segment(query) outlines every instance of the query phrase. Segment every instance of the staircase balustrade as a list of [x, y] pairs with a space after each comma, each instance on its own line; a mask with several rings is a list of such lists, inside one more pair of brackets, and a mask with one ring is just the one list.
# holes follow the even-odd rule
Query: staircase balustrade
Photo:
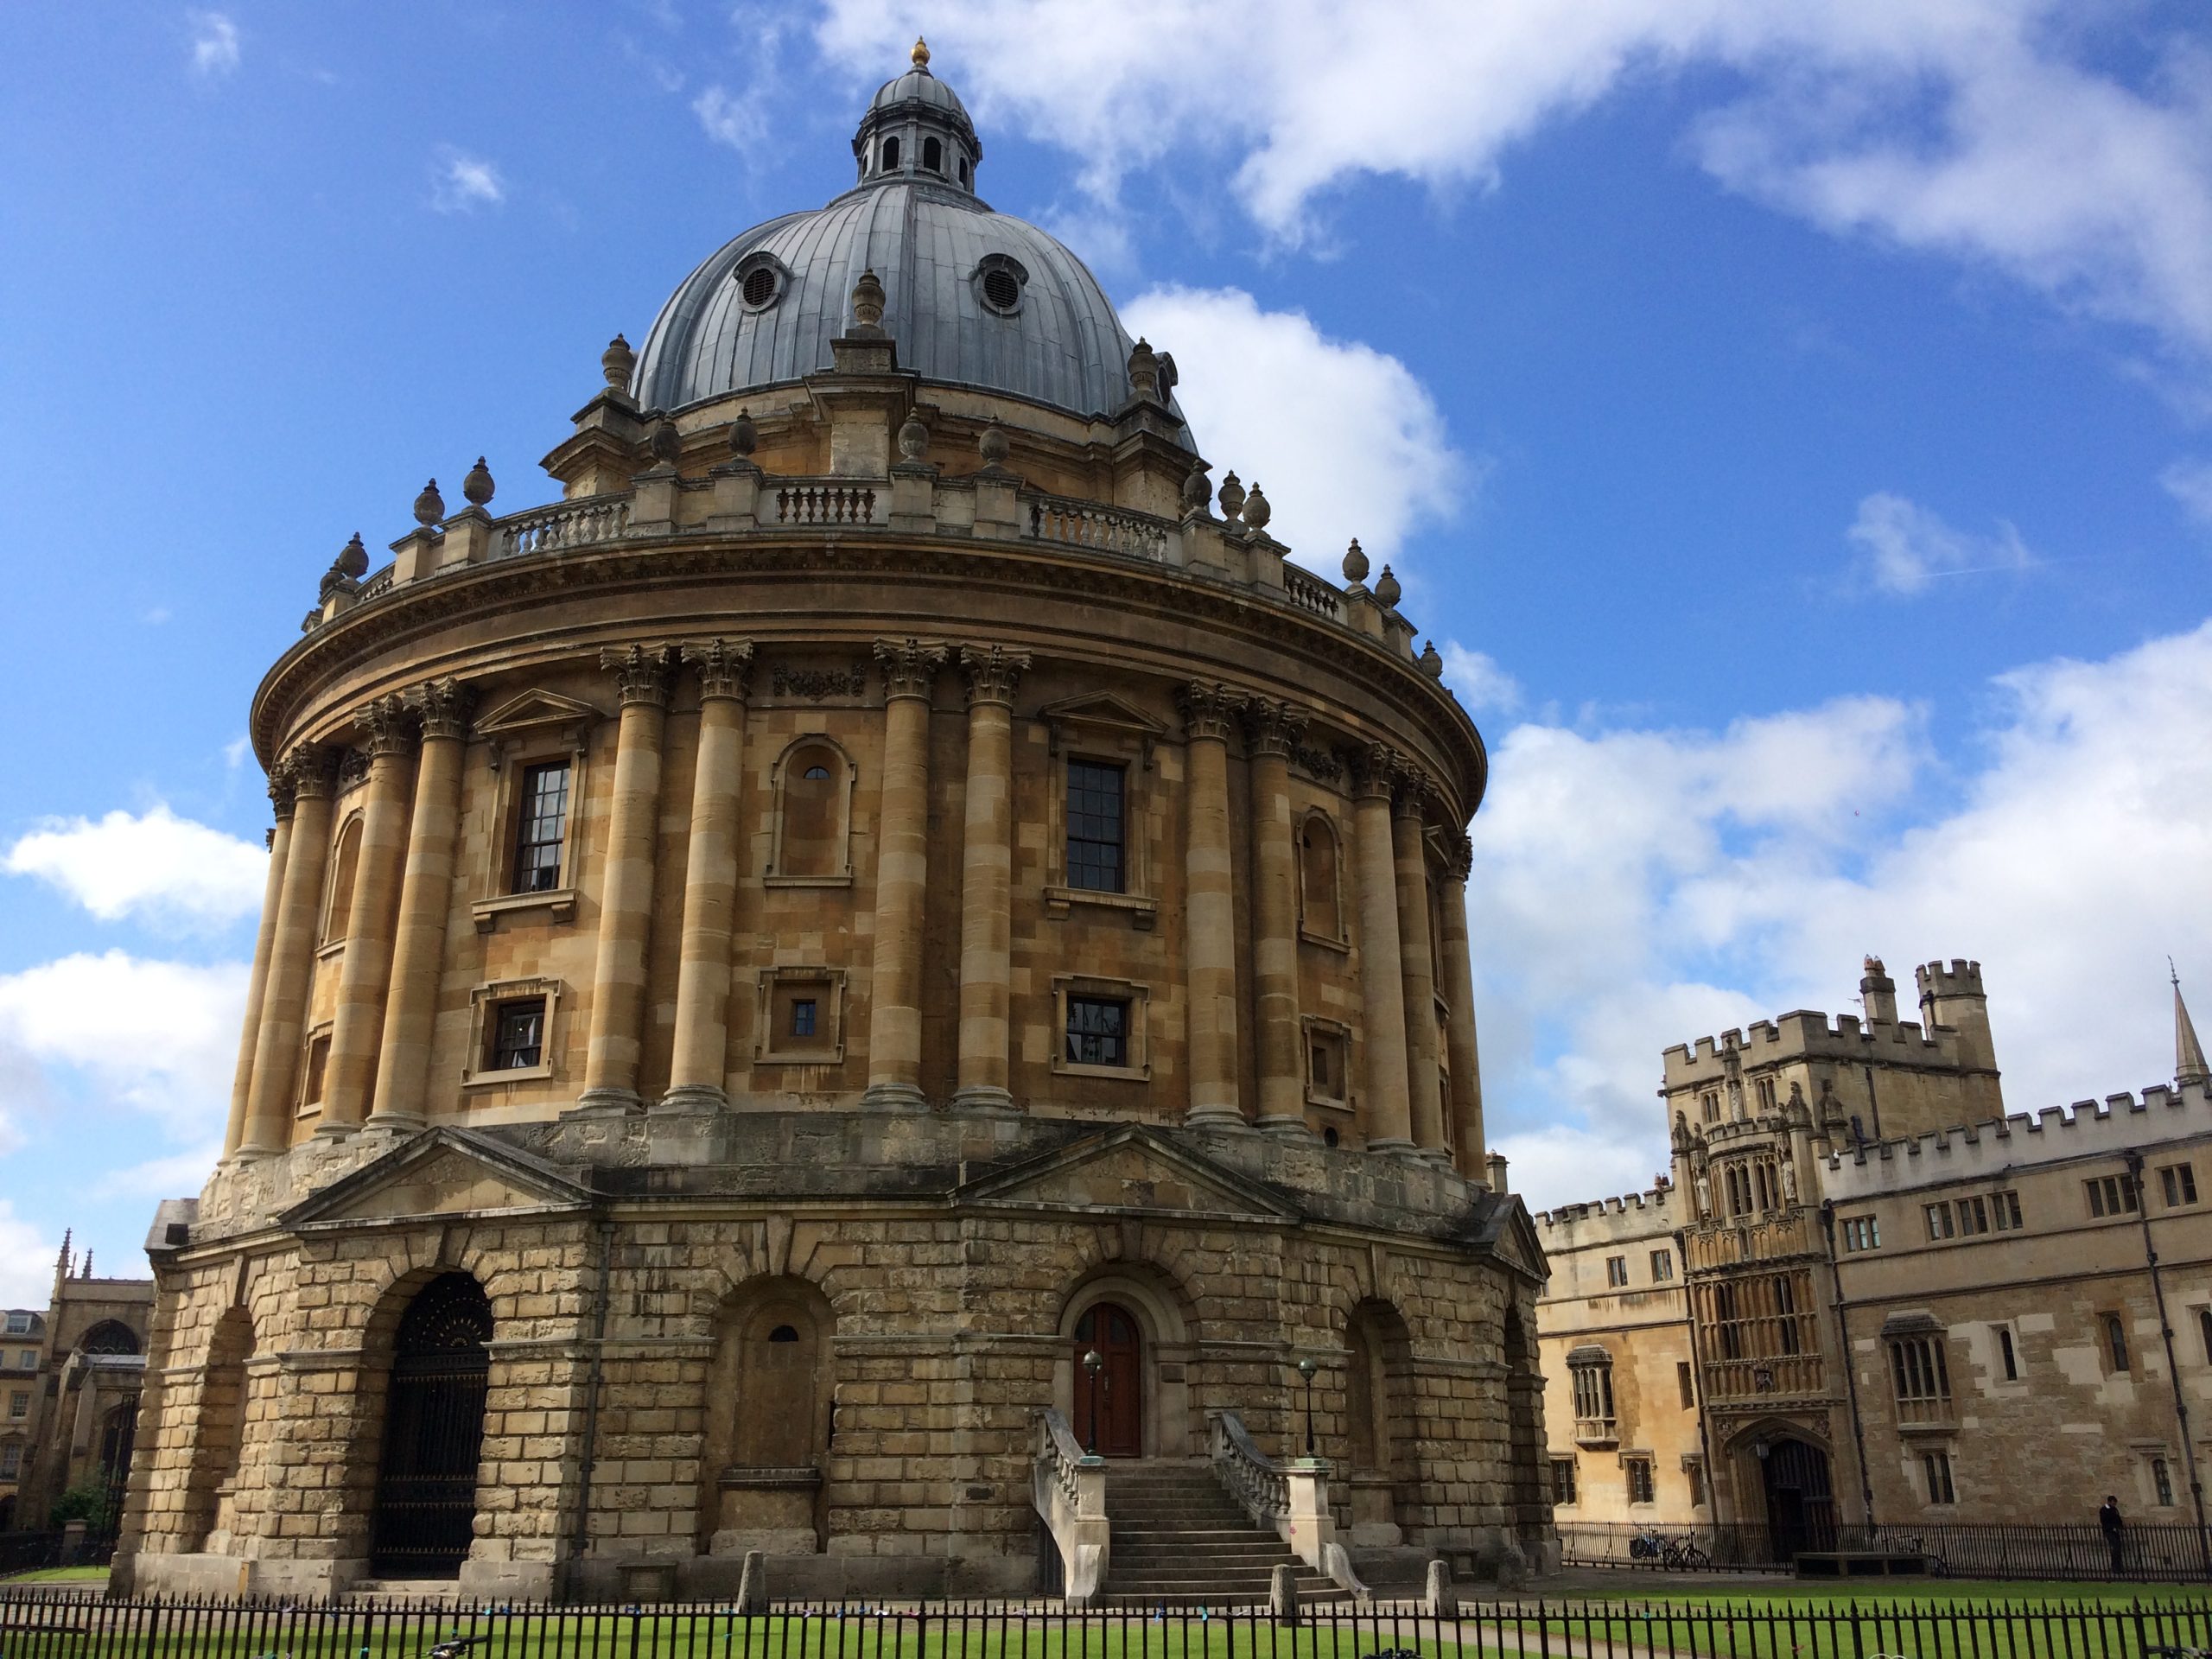
[[1281, 1465], [1259, 1449], [1235, 1410], [1208, 1411], [1210, 1457], [1217, 1478], [1260, 1528], [1274, 1529], [1292, 1554], [1356, 1597], [1366, 1599], [1371, 1593], [1353, 1571], [1346, 1551], [1335, 1539], [1327, 1489], [1328, 1465], [1325, 1460], [1300, 1459]]
[[1062, 1560], [1064, 1596], [1071, 1607], [1090, 1607], [1096, 1603], [1104, 1582], [1110, 1558], [1110, 1528], [1107, 1512], [1105, 1460], [1085, 1453], [1058, 1410], [1046, 1407], [1033, 1413], [1033, 1503], [1047, 1526]]

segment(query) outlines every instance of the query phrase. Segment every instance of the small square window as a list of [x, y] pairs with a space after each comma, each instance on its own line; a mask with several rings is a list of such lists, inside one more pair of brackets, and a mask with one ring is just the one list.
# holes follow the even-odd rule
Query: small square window
[[759, 1017], [762, 1021], [759, 1059], [768, 1064], [827, 1065], [840, 1062], [843, 1054], [839, 1012], [840, 982], [815, 970], [772, 970], [763, 985], [764, 999]]
[[1650, 1251], [1649, 1260], [1651, 1276], [1655, 1282], [1670, 1281], [1673, 1277], [1673, 1265], [1671, 1251], [1666, 1249]]
[[494, 1007], [486, 1070], [495, 1071], [537, 1067], [542, 1065], [546, 1006], [543, 997], [503, 1001]]
[[1071, 995], [1067, 999], [1066, 1060], [1072, 1065], [1119, 1068], [1128, 1066], [1128, 1030], [1129, 1005], [1126, 1000]]
[[9, 1414], [11, 1419], [20, 1420], [27, 1417], [31, 1396], [28, 1392], [16, 1391], [10, 1395]]
[[817, 1032], [817, 1002], [814, 997], [795, 997], [791, 1001], [789, 1030], [791, 1035], [796, 1038], [813, 1038]]

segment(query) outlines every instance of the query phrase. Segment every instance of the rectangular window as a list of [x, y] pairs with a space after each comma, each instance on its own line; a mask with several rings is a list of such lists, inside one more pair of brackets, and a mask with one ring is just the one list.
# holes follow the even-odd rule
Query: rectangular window
[[1841, 1233], [1845, 1251], [1848, 1253], [1857, 1253], [1878, 1249], [1879, 1244], [1878, 1220], [1873, 1215], [1844, 1218], [1841, 1224]]
[[1700, 1105], [1704, 1121], [1707, 1123], [1718, 1122], [1720, 1114], [1719, 1095], [1716, 1092], [1709, 1091], [1700, 1096]]
[[1066, 884], [1072, 888], [1112, 893], [1124, 892], [1124, 768], [1082, 760], [1068, 763], [1066, 807]]
[[2134, 1212], [2139, 1209], [2139, 1198], [2135, 1182], [2133, 1175], [2120, 1174], [2093, 1178], [2084, 1182], [2092, 1217], [2114, 1217]]
[[1681, 1406], [1684, 1410], [1694, 1409], [1695, 1402], [1692, 1366], [1687, 1362], [1676, 1362], [1676, 1374]]
[[21, 1469], [22, 1448], [19, 1443], [0, 1446], [0, 1479], [14, 1480], [19, 1478]]
[[569, 763], [563, 761], [531, 766], [524, 771], [520, 788], [512, 890], [516, 893], [548, 892], [561, 887], [563, 850], [570, 777]]
[[1578, 1433], [1589, 1437], [1601, 1437], [1611, 1433], [1615, 1418], [1610, 1363], [1588, 1363], [1570, 1365]]
[[1937, 1335], [1910, 1337], [1894, 1340], [1890, 1344], [1896, 1401], [1900, 1421], [1923, 1421], [1947, 1418], [1951, 1406], [1944, 1338]]
[[331, 1041], [329, 1034], [326, 1033], [310, 1039], [308, 1050], [302, 1102], [307, 1105], [318, 1104], [323, 1097], [328, 1056]]
[[2159, 1171], [2165, 1204], [2169, 1207], [2193, 1205], [2198, 1200], [2192, 1165], [2186, 1162], [2161, 1167]]
[[2212, 1306], [2198, 1309], [2200, 1332], [2205, 1360], [2208, 1365], [2212, 1365]]
[[1994, 1327], [1998, 1343], [2001, 1368], [2005, 1381], [2018, 1381], [2018, 1364], [2013, 1334], [2008, 1326], [2000, 1325]]
[[1986, 1198], [1977, 1196], [1955, 1201], [1959, 1235], [1970, 1236], [1986, 1233], [1989, 1230], [1989, 1220]]
[[1929, 1502], [1932, 1505], [1948, 1505], [1956, 1503], [1949, 1456], [1945, 1450], [1924, 1452], [1922, 1459]]
[[2003, 1190], [1990, 1195], [1990, 1203], [1994, 1225], [1998, 1230], [2018, 1230], [2023, 1227], [2022, 1215], [2017, 1191]]
[[2163, 1509], [2174, 1506], [2174, 1491], [2170, 1465], [2164, 1456], [2153, 1456], [2149, 1460], [2156, 1504]]
[[1756, 1089], [1759, 1109], [1762, 1113], [1772, 1113], [1776, 1107], [1776, 1090], [1773, 1080], [1766, 1077], [1756, 1079]]
[[28, 1392], [17, 1391], [10, 1395], [9, 1414], [11, 1419], [22, 1419], [27, 1417], [31, 1396]]
[[1616, 1255], [1606, 1258], [1606, 1274], [1608, 1287], [1625, 1287], [1629, 1281], [1625, 1256]]
[[6, 1332], [10, 1334], [21, 1334], [29, 1332], [31, 1328], [31, 1314], [27, 1312], [10, 1312], [6, 1318]]
[[1955, 1223], [1953, 1211], [1948, 1204], [1939, 1203], [1923, 1206], [1928, 1235], [1930, 1241], [1948, 1240], [1955, 1236]]
[[1667, 1249], [1658, 1249], [1651, 1252], [1649, 1259], [1652, 1280], [1656, 1282], [1670, 1281], [1674, 1274], [1671, 1251]]
[[810, 998], [794, 998], [790, 1006], [790, 1034], [794, 1037], [812, 1038], [817, 1033], [817, 1000]]
[[1108, 1067], [1128, 1066], [1128, 1004], [1127, 1001], [1071, 995], [1067, 999], [1066, 1061], [1070, 1064]]
[[1649, 1459], [1631, 1458], [1623, 1460], [1627, 1478], [1628, 1501], [1631, 1505], [1653, 1503], [1655, 1500], [1652, 1465]]
[[1575, 1465], [1572, 1459], [1554, 1459], [1550, 1462], [1554, 1506], [1572, 1506], [1577, 1503]]
[[1689, 1490], [1691, 1505], [1694, 1509], [1703, 1507], [1706, 1502], [1704, 1477], [1701, 1462], [1688, 1459], [1683, 1465]]
[[493, 1071], [537, 1067], [543, 1064], [545, 999], [532, 998], [498, 1003], [493, 1010], [490, 1050], [486, 1069]]
[[39, 1358], [37, 1350], [22, 1350], [19, 1354], [19, 1369], [27, 1370], [36, 1370]]

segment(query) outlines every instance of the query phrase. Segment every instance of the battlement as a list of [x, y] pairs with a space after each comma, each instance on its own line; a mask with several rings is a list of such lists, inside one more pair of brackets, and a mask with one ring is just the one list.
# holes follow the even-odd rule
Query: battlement
[[1796, 1010], [1775, 1019], [1755, 1021], [1745, 1030], [1732, 1029], [1663, 1050], [1663, 1095], [1719, 1083], [1726, 1077], [1725, 1053], [1732, 1048], [1741, 1066], [1750, 1071], [1799, 1059], [1858, 1065], [1878, 1061], [1941, 1069], [1958, 1067], [1962, 1062], [1955, 1033], [1948, 1027], [1928, 1032], [1916, 1020], [1864, 1022], [1857, 1014], [1828, 1015], [1816, 1011]]
[[1924, 1185], [1986, 1176], [2020, 1167], [2143, 1149], [2212, 1131], [2212, 1088], [2197, 1084], [2177, 1090], [2162, 1084], [2145, 1088], [2139, 1099], [2128, 1092], [2075, 1103], [1916, 1135], [1872, 1142], [1826, 1157], [1819, 1172], [1825, 1197], [1838, 1203], [1862, 1200]]
[[1985, 994], [1979, 961], [1954, 960], [1947, 965], [1939, 960], [1916, 968], [1916, 982], [1922, 996], [1953, 997], [1957, 996], [1983, 997]]
[[1640, 1192], [1563, 1205], [1535, 1213], [1534, 1219], [1545, 1234], [1546, 1249], [1552, 1250], [1592, 1247], [1670, 1234], [1681, 1222], [1682, 1212], [1675, 1204], [1676, 1191], [1672, 1185], [1659, 1185]]

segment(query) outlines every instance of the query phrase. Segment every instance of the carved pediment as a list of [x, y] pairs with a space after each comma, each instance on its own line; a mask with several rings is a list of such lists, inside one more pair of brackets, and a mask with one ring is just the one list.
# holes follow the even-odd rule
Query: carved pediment
[[474, 725], [477, 737], [502, 737], [556, 728], [587, 728], [604, 717], [602, 711], [584, 702], [535, 688], [524, 692], [480, 715]]
[[1300, 1212], [1274, 1191], [1137, 1125], [1090, 1138], [966, 1185], [955, 1191], [957, 1202], [1016, 1207], [1043, 1206], [1093, 1211], [1142, 1210], [1251, 1219], [1298, 1220]]
[[1548, 1262], [1540, 1238], [1523, 1202], [1515, 1194], [1491, 1197], [1475, 1231], [1474, 1242], [1512, 1268], [1539, 1281], [1549, 1277]]
[[589, 1202], [590, 1192], [558, 1168], [483, 1136], [447, 1128], [425, 1132], [299, 1204], [277, 1218], [287, 1228], [570, 1207]]
[[1109, 692], [1100, 691], [1068, 699], [1039, 709], [1037, 717], [1051, 725], [1119, 731], [1149, 739], [1164, 735], [1167, 728], [1135, 705]]

